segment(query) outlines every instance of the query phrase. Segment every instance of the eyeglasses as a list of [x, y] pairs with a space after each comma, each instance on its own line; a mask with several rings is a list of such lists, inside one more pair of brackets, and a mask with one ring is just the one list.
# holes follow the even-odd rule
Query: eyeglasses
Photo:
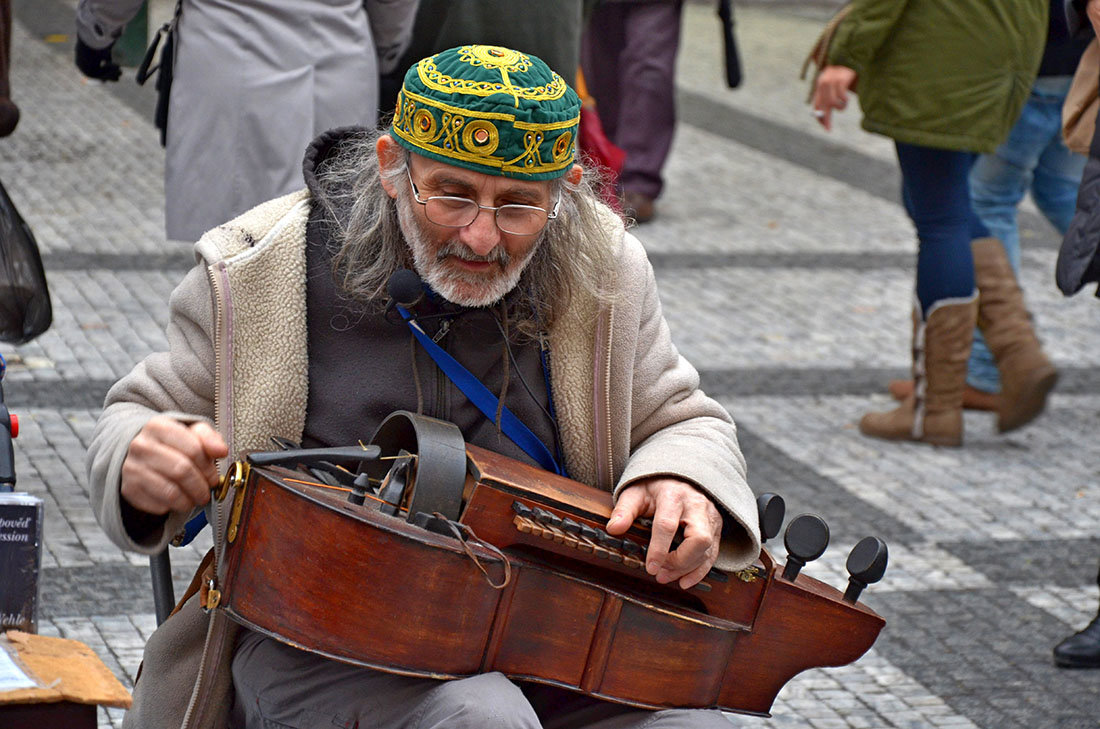
[[515, 235], [526, 236], [538, 234], [548, 222], [558, 216], [561, 200], [560, 193], [552, 211], [536, 206], [517, 204], [508, 204], [500, 206], [490, 206], [482, 205], [469, 198], [452, 196], [433, 196], [421, 200], [419, 191], [411, 176], [411, 172], [407, 167], [407, 173], [415, 201], [424, 206], [427, 219], [440, 226], [458, 228], [470, 226], [476, 219], [481, 209], [494, 211], [496, 225], [503, 232]]

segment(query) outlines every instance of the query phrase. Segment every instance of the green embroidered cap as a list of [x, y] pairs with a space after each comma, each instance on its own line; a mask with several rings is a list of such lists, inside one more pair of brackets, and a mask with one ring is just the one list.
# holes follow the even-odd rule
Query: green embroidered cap
[[397, 102], [392, 128], [393, 137], [409, 150], [443, 162], [492, 175], [533, 180], [553, 179], [564, 175], [573, 164], [581, 101], [569, 85], [536, 56], [497, 46], [469, 45], [453, 48], [421, 60], [407, 72]]

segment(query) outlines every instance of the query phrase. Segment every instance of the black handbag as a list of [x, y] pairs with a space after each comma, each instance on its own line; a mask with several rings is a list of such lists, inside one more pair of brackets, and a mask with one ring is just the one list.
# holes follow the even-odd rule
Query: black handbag
[[[157, 30], [135, 75], [135, 79], [139, 85], [143, 85], [154, 72], [158, 75], [154, 86], [157, 92], [157, 101], [154, 113], [154, 124], [160, 132], [160, 141], [163, 147], [166, 143], [169, 100], [173, 75], [175, 38], [183, 0], [176, 3], [173, 17]], [[157, 54], [158, 47], [162, 48], [159, 59], [154, 66], [153, 62]]]
[[0, 341], [16, 344], [28, 342], [48, 329], [52, 321], [52, 309], [44, 270], [38, 246], [33, 234], [1, 183], [0, 186]]

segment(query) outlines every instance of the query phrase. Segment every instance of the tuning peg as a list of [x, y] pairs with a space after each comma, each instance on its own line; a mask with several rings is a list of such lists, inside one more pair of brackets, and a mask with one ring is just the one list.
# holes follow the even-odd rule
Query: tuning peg
[[829, 541], [829, 528], [821, 517], [810, 514], [803, 514], [794, 519], [788, 526], [784, 536], [784, 541], [788, 554], [788, 559], [783, 572], [784, 579], [793, 581], [806, 563], [818, 558], [824, 553]]
[[785, 503], [782, 497], [773, 493], [764, 493], [757, 497], [758, 514], [762, 543], [778, 535], [781, 529], [785, 514]]
[[362, 506], [365, 502], [366, 496], [370, 488], [369, 476], [365, 471], [356, 475], [351, 486], [351, 490], [348, 494], [347, 500], [352, 504]]
[[862, 590], [870, 584], [877, 582], [882, 579], [886, 569], [888, 560], [888, 551], [886, 543], [877, 537], [869, 536], [864, 538], [853, 547], [846, 562], [846, 568], [850, 575], [849, 583], [842, 600], [852, 604], [856, 603]]

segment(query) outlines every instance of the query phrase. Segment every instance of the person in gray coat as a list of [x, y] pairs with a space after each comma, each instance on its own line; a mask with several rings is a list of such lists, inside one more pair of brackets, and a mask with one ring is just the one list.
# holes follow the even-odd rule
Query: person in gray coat
[[[176, 36], [172, 87], [169, 100], [165, 166], [166, 234], [169, 240], [195, 241], [209, 229], [266, 200], [303, 187], [300, 159], [311, 139], [327, 129], [352, 124], [372, 126], [376, 123], [379, 70], [395, 64], [409, 37], [418, 0], [256, 0], [181, 0]], [[144, 0], [80, 0], [77, 7], [77, 66], [89, 77], [115, 81], [121, 73], [110, 57], [111, 48]]]

